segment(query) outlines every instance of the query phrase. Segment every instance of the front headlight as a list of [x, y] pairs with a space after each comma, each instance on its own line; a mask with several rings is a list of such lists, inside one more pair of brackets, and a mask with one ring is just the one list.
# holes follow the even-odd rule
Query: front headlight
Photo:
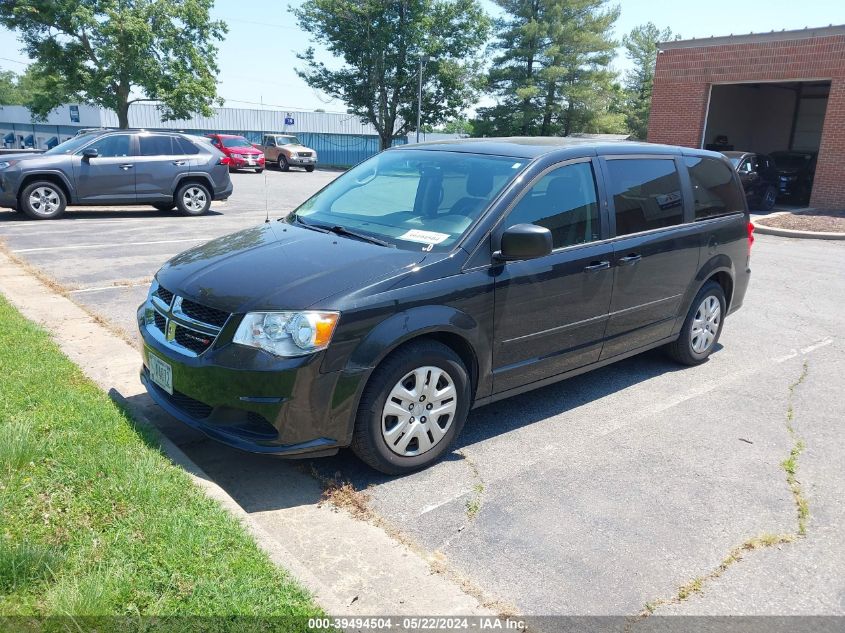
[[278, 356], [287, 357], [303, 356], [326, 348], [330, 342], [340, 315], [338, 312], [300, 311], [302, 312], [255, 312], [247, 313], [241, 322], [232, 341], [238, 344], [259, 348]]

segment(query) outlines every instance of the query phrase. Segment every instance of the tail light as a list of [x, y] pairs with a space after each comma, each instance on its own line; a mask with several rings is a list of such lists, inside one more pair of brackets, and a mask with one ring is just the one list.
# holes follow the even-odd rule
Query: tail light
[[748, 249], [748, 254], [750, 255], [752, 245], [755, 239], [753, 233], [755, 228], [752, 222], [749, 221], [747, 224]]
[[219, 158], [217, 165], [222, 165], [228, 165], [227, 166], [232, 164], [232, 162], [229, 156], [225, 155], [224, 155]]

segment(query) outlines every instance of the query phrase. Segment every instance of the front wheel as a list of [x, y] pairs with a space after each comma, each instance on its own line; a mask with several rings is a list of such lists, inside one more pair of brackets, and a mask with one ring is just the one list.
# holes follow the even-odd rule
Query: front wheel
[[315, 169], [316, 168], [312, 165], [310, 165], [305, 167], [306, 172], [313, 172]]
[[255, 171], [256, 174], [261, 174], [263, 172], [263, 168], [256, 168]]
[[176, 196], [176, 203], [180, 212], [186, 215], [195, 216], [199, 216], [204, 214], [209, 210], [211, 202], [211, 196], [209, 190], [202, 184], [193, 182], [185, 184], [178, 188]]
[[352, 449], [359, 458], [378, 471], [393, 475], [411, 472], [429, 466], [443, 456], [460, 432], [468, 415], [471, 396], [468, 372], [460, 357], [450, 348], [434, 340], [420, 340], [400, 348], [387, 357], [374, 371], [362, 396], [357, 415], [352, 445]]
[[721, 285], [709, 280], [700, 290], [693, 302], [677, 340], [668, 345], [667, 349], [671, 357], [681, 364], [692, 366], [703, 363], [709, 357], [716, 345], [722, 330], [726, 308], [726, 300]]
[[51, 181], [36, 181], [26, 186], [20, 194], [19, 206], [28, 217], [38, 220], [59, 218], [64, 212], [68, 202], [62, 189]]
[[280, 155], [278, 159], [278, 166], [279, 170], [285, 172], [289, 171], [289, 165], [287, 160], [284, 155]]

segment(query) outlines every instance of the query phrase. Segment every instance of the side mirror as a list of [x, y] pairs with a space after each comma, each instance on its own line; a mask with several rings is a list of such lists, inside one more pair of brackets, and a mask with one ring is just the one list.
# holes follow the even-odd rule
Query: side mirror
[[531, 224], [517, 224], [506, 229], [501, 238], [501, 250], [494, 253], [494, 258], [501, 261], [524, 260], [542, 257], [551, 253], [552, 249], [552, 234], [547, 228]]
[[98, 157], [99, 155], [98, 149], [94, 148], [85, 148], [82, 153], [83, 159], [87, 160]]

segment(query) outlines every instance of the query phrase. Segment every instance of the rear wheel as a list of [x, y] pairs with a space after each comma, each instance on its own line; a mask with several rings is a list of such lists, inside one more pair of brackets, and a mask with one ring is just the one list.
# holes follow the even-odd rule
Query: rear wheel
[[37, 220], [58, 218], [64, 213], [67, 203], [66, 197], [62, 189], [54, 183], [49, 181], [36, 181], [26, 186], [20, 194], [19, 203], [19, 208], [29, 217]]
[[385, 359], [374, 371], [363, 394], [357, 415], [352, 447], [357, 456], [373, 468], [387, 474], [400, 474], [415, 471], [430, 465], [443, 456], [460, 432], [468, 414], [470, 403], [470, 383], [467, 370], [460, 358], [452, 349], [436, 341], [422, 340], [400, 348]]
[[696, 365], [704, 362], [712, 352], [716, 345], [722, 330], [726, 308], [726, 300], [721, 286], [715, 282], [709, 281], [700, 290], [693, 302], [677, 340], [667, 346], [670, 356], [678, 362], [687, 365]]
[[760, 210], [765, 211], [769, 211], [775, 206], [777, 195], [777, 189], [773, 186], [769, 186], [765, 190], [761, 199], [760, 206]]
[[193, 182], [182, 185], [178, 188], [176, 196], [176, 204], [180, 212], [187, 215], [196, 216], [203, 215], [209, 210], [211, 202], [211, 196], [207, 187], [202, 184]]
[[289, 165], [287, 160], [285, 156], [284, 155], [280, 155], [278, 159], [278, 168], [282, 171], [286, 172], [289, 171]]

